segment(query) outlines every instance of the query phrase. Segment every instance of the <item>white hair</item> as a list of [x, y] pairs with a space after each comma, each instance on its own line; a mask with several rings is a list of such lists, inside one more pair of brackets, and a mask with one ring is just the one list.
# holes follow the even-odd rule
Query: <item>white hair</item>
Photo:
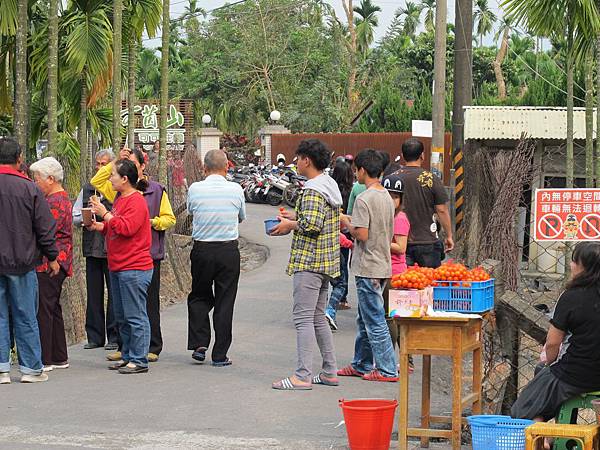
[[62, 167], [60, 163], [53, 157], [46, 157], [32, 164], [29, 169], [32, 173], [36, 174], [45, 179], [53, 177], [56, 182], [62, 183], [64, 176], [64, 172]]
[[108, 156], [111, 161], [115, 158], [115, 155], [112, 149], [113, 148], [105, 148], [107, 149], [102, 149], [97, 152], [95, 156], [95, 160], [102, 158], [106, 156]]

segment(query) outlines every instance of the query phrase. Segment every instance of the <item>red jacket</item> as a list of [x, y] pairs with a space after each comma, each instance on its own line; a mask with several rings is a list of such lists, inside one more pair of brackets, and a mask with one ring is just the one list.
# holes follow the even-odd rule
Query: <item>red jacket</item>
[[152, 241], [149, 211], [142, 193], [135, 192], [127, 197], [118, 196], [113, 205], [112, 213], [113, 217], [105, 224], [103, 231], [105, 238], [109, 270], [113, 272], [132, 270], [149, 270], [153, 268], [153, 262], [150, 251]]

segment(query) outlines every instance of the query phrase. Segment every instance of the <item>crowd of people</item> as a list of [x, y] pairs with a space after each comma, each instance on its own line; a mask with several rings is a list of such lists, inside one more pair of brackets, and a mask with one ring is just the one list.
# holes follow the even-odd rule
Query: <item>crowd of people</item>
[[[0, 204], [7, 213], [0, 218], [2, 252], [0, 256], [0, 384], [10, 384], [11, 352], [16, 349], [22, 383], [46, 382], [50, 371], [69, 368], [66, 336], [60, 300], [63, 283], [73, 272], [73, 226], [82, 227], [81, 251], [85, 259], [87, 294], [86, 321], [87, 349], [104, 348], [113, 352], [108, 354], [109, 368], [123, 374], [148, 373], [149, 362], [157, 362], [163, 346], [160, 322], [160, 265], [165, 256], [165, 231], [175, 225], [176, 219], [164, 186], [148, 177], [146, 169], [150, 157], [139, 149], [122, 148], [117, 158], [109, 148], [96, 153], [96, 172], [90, 182], [84, 185], [73, 206], [63, 186], [64, 170], [54, 157], [43, 158], [24, 169], [22, 149], [12, 138], [0, 138]], [[190, 186], [188, 208], [194, 217], [193, 234], [195, 245], [191, 255], [193, 284], [189, 299], [189, 344], [194, 359], [202, 361], [211, 339], [209, 313], [214, 308], [215, 343], [211, 363], [218, 367], [232, 364], [227, 354], [231, 342], [231, 326], [240, 268], [240, 257], [237, 243], [239, 222], [245, 218], [244, 198], [240, 187], [225, 180], [228, 162], [224, 152], [216, 150], [207, 154], [205, 159], [206, 179]], [[105, 303], [105, 286], [108, 299]]]

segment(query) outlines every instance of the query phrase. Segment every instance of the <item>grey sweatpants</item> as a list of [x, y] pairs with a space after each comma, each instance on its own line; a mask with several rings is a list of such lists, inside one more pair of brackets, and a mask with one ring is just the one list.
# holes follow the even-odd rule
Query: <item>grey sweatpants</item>
[[298, 365], [295, 374], [298, 379], [307, 382], [311, 382], [312, 370], [313, 350], [316, 342], [320, 350], [323, 360], [322, 372], [329, 377], [334, 377], [338, 374], [332, 332], [325, 317], [325, 310], [328, 299], [328, 286], [330, 278], [326, 275], [307, 271], [294, 273], [293, 280], [293, 318], [296, 329], [297, 340]]

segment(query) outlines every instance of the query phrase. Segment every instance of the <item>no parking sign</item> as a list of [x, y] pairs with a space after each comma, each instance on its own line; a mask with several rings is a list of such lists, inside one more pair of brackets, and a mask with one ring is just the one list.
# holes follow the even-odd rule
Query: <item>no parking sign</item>
[[573, 241], [600, 240], [600, 189], [537, 189], [535, 197], [535, 217], [534, 240], [539, 241]]

